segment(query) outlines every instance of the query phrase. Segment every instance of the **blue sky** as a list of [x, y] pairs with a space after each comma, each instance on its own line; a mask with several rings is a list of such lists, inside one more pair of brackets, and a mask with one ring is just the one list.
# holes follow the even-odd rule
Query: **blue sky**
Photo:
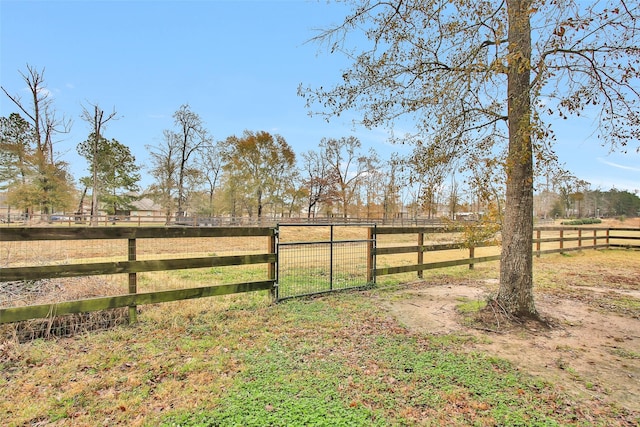
[[[368, 130], [354, 127], [351, 122], [357, 111], [327, 122], [319, 117], [309, 117], [303, 101], [296, 93], [299, 84], [327, 87], [336, 82], [348, 64], [344, 58], [319, 51], [319, 45], [305, 43], [315, 34], [314, 30], [339, 22], [346, 11], [344, 6], [323, 1], [288, 0], [272, 1], [150, 1], [62, 1], [0, 0], [0, 83], [11, 94], [24, 94], [25, 85], [19, 73], [26, 71], [27, 64], [44, 70], [45, 82], [52, 95], [57, 113], [73, 120], [72, 132], [61, 137], [55, 148], [61, 157], [70, 162], [75, 177], [85, 175], [86, 165], [74, 149], [90, 132], [89, 125], [80, 118], [83, 105], [97, 104], [107, 112], [116, 110], [120, 119], [108, 124], [104, 134], [130, 147], [140, 164], [148, 164], [146, 145], [160, 144], [163, 129], [173, 129], [172, 114], [183, 104], [188, 104], [203, 120], [207, 128], [217, 141], [246, 130], [271, 132], [282, 135], [298, 154], [316, 148], [321, 138], [356, 135], [366, 148], [372, 147], [385, 159], [393, 152], [408, 153], [408, 148], [387, 144], [388, 132], [384, 129]], [[559, 142], [556, 149], [561, 160], [577, 177], [591, 182], [593, 188], [640, 190], [640, 157], [633, 146], [629, 154], [611, 153], [596, 140], [593, 123], [587, 118], [553, 124]], [[1, 93], [0, 116], [7, 116], [17, 108]]]

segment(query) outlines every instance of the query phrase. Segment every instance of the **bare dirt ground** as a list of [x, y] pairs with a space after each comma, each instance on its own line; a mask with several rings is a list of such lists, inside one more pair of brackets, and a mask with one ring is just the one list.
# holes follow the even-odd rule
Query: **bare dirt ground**
[[[640, 411], [640, 319], [635, 316], [623, 316], [601, 310], [573, 298], [544, 294], [537, 296], [537, 308], [542, 317], [550, 321], [550, 325], [546, 326], [535, 322], [518, 326], [500, 327], [495, 330], [474, 326], [468, 322], [458, 308], [462, 301], [485, 301], [489, 287], [495, 289], [496, 283], [466, 281], [459, 283], [438, 283], [416, 282], [403, 291], [402, 297], [386, 301], [386, 305], [392, 314], [410, 330], [432, 334], [452, 334], [473, 336], [470, 351], [480, 351], [509, 360], [522, 371], [546, 379], [574, 397], [581, 399], [594, 399], [635, 412]], [[611, 290], [605, 292], [617, 292], [640, 299], [640, 290]], [[597, 287], [593, 292], [606, 291]]]

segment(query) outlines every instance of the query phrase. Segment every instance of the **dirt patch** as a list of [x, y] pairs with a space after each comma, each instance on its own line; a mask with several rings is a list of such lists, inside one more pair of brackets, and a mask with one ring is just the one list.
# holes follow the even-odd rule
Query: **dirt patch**
[[464, 301], [484, 301], [494, 287], [495, 283], [465, 281], [464, 283], [434, 284], [423, 282], [413, 284], [386, 302], [388, 309], [402, 323], [411, 330], [431, 334], [451, 334], [468, 335], [476, 337], [469, 350], [482, 351], [509, 360], [522, 371], [541, 377], [555, 384], [577, 398], [595, 399], [636, 412], [640, 412], [640, 319], [604, 312], [575, 299], [562, 296], [542, 294], [537, 297], [537, 308], [543, 317], [552, 320], [550, 328], [535, 323], [491, 331], [470, 326], [457, 307]]

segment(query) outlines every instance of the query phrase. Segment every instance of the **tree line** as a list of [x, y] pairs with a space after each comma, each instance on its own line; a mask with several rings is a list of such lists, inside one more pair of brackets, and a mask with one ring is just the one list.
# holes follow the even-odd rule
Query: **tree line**
[[[459, 166], [447, 145], [416, 145], [411, 155], [382, 160], [373, 148], [365, 152], [357, 137], [323, 138], [315, 148], [297, 155], [283, 136], [263, 131], [248, 131], [216, 142], [200, 116], [185, 103], [173, 114], [174, 128], [163, 130], [161, 143], [146, 146], [151, 161], [145, 170], [154, 180], [144, 191], [139, 186], [142, 170], [127, 145], [103, 135], [108, 122], [119, 119], [115, 110], [107, 114], [97, 105], [83, 106], [81, 117], [89, 129], [87, 139], [77, 144], [77, 151], [87, 162], [87, 174], [75, 181], [68, 171], [68, 163], [55, 157], [54, 143], [57, 134], [69, 132], [69, 120], [58, 120], [44, 85], [43, 72], [29, 66], [23, 77], [32, 95], [27, 103], [3, 90], [20, 110], [0, 119], [0, 181], [11, 205], [26, 213], [82, 213], [86, 203], [91, 218], [96, 220], [99, 211], [112, 215], [131, 209], [131, 203], [142, 194], [162, 206], [167, 221], [185, 216], [278, 217], [351, 217], [381, 219], [447, 216], [454, 219], [459, 212], [473, 213], [476, 219], [482, 214], [500, 222], [505, 186], [500, 177], [500, 159], [484, 157], [464, 167]], [[638, 215], [640, 199], [634, 194], [614, 189], [608, 191], [590, 190], [590, 184], [557, 165], [546, 168], [546, 187], [542, 182], [537, 203], [539, 217], [632, 216]]]

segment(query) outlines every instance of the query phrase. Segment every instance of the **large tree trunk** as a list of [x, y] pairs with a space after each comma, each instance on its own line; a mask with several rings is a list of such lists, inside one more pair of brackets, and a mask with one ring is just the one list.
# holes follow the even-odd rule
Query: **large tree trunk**
[[530, 77], [531, 33], [529, 16], [531, 5], [529, 0], [507, 0], [509, 24], [508, 40], [509, 44], [508, 96], [509, 148], [506, 168], [507, 172], [506, 204], [502, 235], [502, 246], [500, 276], [500, 285], [497, 300], [509, 314], [520, 317], [536, 317], [537, 313], [534, 302], [533, 293], [532, 264], [533, 212], [533, 167], [531, 133]]

